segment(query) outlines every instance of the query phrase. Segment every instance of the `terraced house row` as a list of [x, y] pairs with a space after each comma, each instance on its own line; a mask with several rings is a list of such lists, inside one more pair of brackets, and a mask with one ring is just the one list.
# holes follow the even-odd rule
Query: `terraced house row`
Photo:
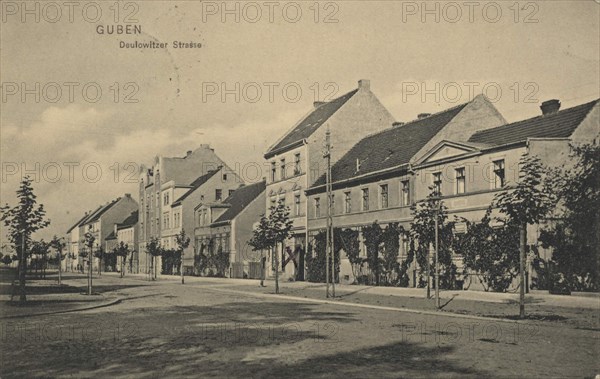
[[[451, 217], [479, 220], [500, 188], [519, 180], [519, 159], [525, 154], [538, 156], [548, 165], [559, 165], [569, 160], [570, 143], [599, 143], [600, 106], [597, 100], [562, 110], [559, 100], [543, 101], [539, 116], [509, 124], [489, 100], [481, 94], [468, 102], [433, 114], [420, 114], [411, 122], [397, 122], [372, 92], [369, 80], [360, 80], [356, 89], [328, 102], [317, 102], [295, 125], [281, 127], [288, 130], [266, 150], [264, 157], [269, 168], [262, 182], [246, 184], [207, 144], [181, 157], [157, 156], [151, 166], [142, 168], [139, 185], [139, 205], [123, 211], [120, 216], [106, 221], [103, 231], [112, 230], [99, 238], [105, 240], [107, 249], [125, 239], [136, 247], [130, 263], [133, 272], [150, 272], [152, 263], [146, 252], [147, 243], [156, 238], [164, 249], [176, 249], [176, 237], [183, 229], [193, 241], [184, 253], [183, 266], [186, 274], [257, 278], [261, 276], [260, 258], [267, 258], [267, 276], [274, 276], [276, 269], [287, 279], [304, 280], [306, 276], [306, 255], [317, 234], [325, 229], [328, 203], [325, 181], [326, 163], [323, 152], [326, 132], [331, 136], [332, 218], [334, 228], [349, 228], [359, 231], [360, 255], [367, 256], [361, 229], [376, 221], [382, 225], [394, 222], [408, 230], [412, 218], [410, 206], [426, 198], [434, 190], [438, 192]], [[288, 206], [293, 224], [293, 236], [276, 252], [253, 252], [248, 243], [260, 216], [279, 201]], [[84, 216], [69, 232], [72, 252], [76, 254], [83, 231], [97, 211]], [[356, 281], [348, 259], [342, 249], [340, 280], [349, 283]], [[465, 288], [478, 289], [479, 282], [466, 274], [459, 282]], [[406, 256], [409, 240], [400, 237], [400, 260]], [[527, 234], [532, 241], [537, 239], [539, 226], [532, 226]], [[416, 267], [414, 263], [410, 270], [410, 286], [416, 285]], [[460, 268], [462, 258], [457, 250], [455, 260]], [[274, 253], [279, 255], [280, 266], [276, 268]], [[464, 224], [458, 223], [456, 232], [464, 231]]]

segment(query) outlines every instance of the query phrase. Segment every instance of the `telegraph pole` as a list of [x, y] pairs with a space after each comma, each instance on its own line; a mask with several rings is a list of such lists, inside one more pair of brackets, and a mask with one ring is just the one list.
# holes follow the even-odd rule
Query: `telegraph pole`
[[435, 286], [436, 306], [439, 310], [440, 306], [440, 297], [439, 288], [440, 284], [439, 277], [439, 248], [438, 225], [438, 220], [441, 204], [441, 200], [436, 201], [435, 224]]
[[334, 285], [335, 279], [332, 280], [332, 292], [330, 295], [330, 253], [331, 255], [331, 276], [335, 277], [333, 256], [332, 249], [332, 243], [333, 239], [331, 227], [332, 222], [331, 211], [332, 202], [331, 195], [331, 155], [330, 132], [329, 127], [327, 127], [325, 141], [325, 150], [323, 154], [324, 158], [326, 158], [326, 180], [327, 202], [327, 214], [326, 237], [326, 297], [335, 296], [335, 292]]

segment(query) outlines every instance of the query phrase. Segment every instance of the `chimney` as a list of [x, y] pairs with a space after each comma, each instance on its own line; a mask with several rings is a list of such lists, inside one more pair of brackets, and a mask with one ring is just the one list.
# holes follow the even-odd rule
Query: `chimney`
[[186, 157], [188, 157], [192, 154], [192, 150], [188, 150], [186, 153]]
[[125, 197], [127, 198], [131, 198], [131, 194], [129, 193], [125, 193]]
[[362, 79], [358, 81], [358, 87], [359, 89], [370, 90], [370, 80], [366, 79]]
[[541, 110], [543, 115], [548, 115], [556, 113], [559, 111], [561, 104], [559, 100], [557, 99], [552, 99], [543, 102], [540, 107]]
[[327, 102], [319, 101], [315, 101], [313, 104], [314, 108], [317, 108], [322, 105], [326, 103]]
[[405, 122], [397, 121], [395, 122], [394, 123], [393, 121], [392, 126], [395, 127], [401, 126], [405, 124]]
[[421, 113], [417, 115], [418, 119], [422, 119], [430, 116], [432, 114], [430, 113]]

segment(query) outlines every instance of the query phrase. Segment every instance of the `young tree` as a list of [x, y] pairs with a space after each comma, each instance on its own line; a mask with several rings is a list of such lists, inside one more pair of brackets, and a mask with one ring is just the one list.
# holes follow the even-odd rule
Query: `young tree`
[[47, 259], [49, 251], [50, 245], [42, 239], [42, 240], [32, 242], [30, 254], [32, 258], [31, 261], [35, 264], [36, 276], [39, 278], [45, 278], [45, 274], [47, 263]]
[[[107, 264], [104, 262], [104, 258], [105, 252], [103, 247], [99, 246], [98, 248], [94, 250], [93, 257], [98, 258], [98, 263], [99, 261], [98, 268], [98, 275], [101, 276], [102, 266], [103, 263]], [[110, 265], [110, 260], [108, 265], [109, 267]]]
[[152, 280], [156, 280], [157, 276], [156, 267], [156, 257], [161, 256], [163, 249], [161, 248], [159, 240], [156, 238], [152, 238], [146, 247], [146, 252], [152, 256], [151, 267], [151, 276]]
[[45, 211], [42, 203], [37, 206], [36, 196], [33, 191], [32, 182], [31, 177], [25, 177], [21, 182], [17, 192], [18, 204], [12, 208], [7, 205], [0, 208], [1, 217], [0, 218], [6, 228], [9, 240], [18, 254], [19, 261], [20, 302], [26, 302], [26, 281], [27, 259], [27, 248], [31, 240], [31, 235], [37, 231], [44, 228], [50, 224], [50, 221], [45, 219]]
[[519, 228], [520, 251], [519, 266], [520, 288], [520, 317], [525, 318], [525, 267], [527, 236], [527, 225], [536, 224], [543, 220], [552, 208], [555, 202], [551, 192], [545, 185], [544, 176], [547, 169], [537, 156], [524, 155], [519, 161], [519, 179], [516, 185], [507, 184], [501, 193], [497, 194], [494, 200], [495, 206], [499, 208], [501, 213], [507, 217], [506, 224], [515, 226]]
[[128, 245], [121, 241], [118, 246], [117, 246], [113, 249], [113, 253], [117, 256], [121, 258], [120, 271], [120, 277], [122, 278], [124, 277], [124, 273], [125, 261], [128, 256], [130, 252]]
[[462, 218], [466, 226], [466, 232], [458, 236], [455, 241], [455, 250], [460, 252], [463, 258], [465, 273], [475, 273], [480, 279], [485, 291], [505, 292], [519, 273], [519, 249], [518, 228], [511, 224], [503, 224], [496, 227], [491, 227], [491, 215], [492, 209], [490, 205], [480, 222], [472, 222]]
[[437, 199], [433, 190], [431, 194], [423, 201], [413, 205], [411, 209], [413, 217], [410, 228], [410, 234], [413, 241], [408, 259], [412, 260], [415, 257], [419, 266], [420, 283], [423, 287], [429, 283], [431, 274], [431, 265], [435, 266], [435, 257], [430, 258], [430, 247], [435, 245], [435, 232], [436, 218], [437, 216], [438, 236], [438, 256], [440, 273], [439, 274], [440, 288], [450, 289], [454, 288], [456, 280], [457, 268], [452, 259], [452, 248], [454, 237], [455, 222], [448, 220], [447, 209], [442, 200]]
[[66, 243], [65, 243], [63, 238], [59, 238], [58, 236], [54, 235], [50, 243], [50, 246], [57, 252], [58, 258], [58, 282], [59, 286], [61, 284], [62, 268], [62, 261], [63, 257], [62, 253], [66, 246]]
[[562, 275], [570, 289], [582, 291], [597, 291], [600, 287], [599, 275], [600, 261], [600, 145], [586, 144], [572, 147], [572, 157], [576, 160], [573, 168], [555, 170], [550, 177], [555, 188], [563, 211], [557, 224], [547, 230], [542, 231], [540, 238], [543, 247], [553, 247], [552, 260], [556, 268], [557, 274]]
[[181, 262], [180, 269], [181, 279], [181, 283], [184, 284], [184, 268], [183, 264], [184, 258], [184, 253], [185, 249], [187, 249], [190, 243], [190, 239], [186, 234], [184, 229], [182, 229], [180, 233], [176, 236], [176, 242], [177, 244]]
[[84, 235], [84, 243], [85, 247], [86, 247], [84, 251], [79, 253], [88, 259], [88, 295], [92, 295], [92, 259], [94, 259], [94, 243], [96, 242], [96, 238], [92, 232], [92, 226], [90, 225], [89, 229]]
[[380, 274], [382, 262], [379, 257], [380, 247], [382, 240], [383, 231], [379, 224], [375, 221], [372, 225], [365, 226], [362, 228], [362, 232], [365, 242], [367, 253], [367, 260], [369, 268], [374, 275], [375, 285], [379, 287], [380, 281]]
[[291, 236], [292, 221], [289, 218], [289, 208], [284, 205], [282, 201], [275, 206], [270, 207], [270, 213], [268, 217], [262, 216], [256, 229], [254, 230], [252, 239], [249, 241], [249, 245], [255, 250], [272, 250], [275, 257], [275, 292], [279, 294], [279, 261], [278, 246], [281, 246], [283, 252], [284, 241]]

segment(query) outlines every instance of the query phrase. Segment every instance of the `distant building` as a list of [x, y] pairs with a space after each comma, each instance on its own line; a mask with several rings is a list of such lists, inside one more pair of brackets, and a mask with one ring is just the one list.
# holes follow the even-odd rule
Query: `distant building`
[[[159, 239], [164, 248], [175, 248], [174, 237], [183, 226], [190, 237], [193, 233], [193, 220], [190, 227], [183, 225], [185, 217], [180, 207], [173, 208], [172, 204], [195, 187], [198, 179], [217, 170], [226, 176], [220, 179], [225, 181], [223, 187], [215, 186], [213, 190], [221, 189], [221, 198], [226, 197], [228, 190], [244, 183], [218, 156], [210, 146], [204, 144], [194, 151], [188, 151], [184, 157], [171, 157], [157, 156], [150, 168], [142, 168], [139, 185], [140, 204], [139, 209], [139, 231], [137, 251], [141, 254], [139, 259], [145, 262], [146, 244], [153, 238]], [[140, 270], [149, 271], [149, 264], [140, 265]], [[185, 210], [185, 215], [189, 215], [188, 211], [187, 200]], [[199, 191], [197, 202], [202, 201]], [[237, 181], [236, 185], [231, 184], [234, 179]], [[191, 205], [191, 213], [196, 204]], [[197, 200], [193, 195], [191, 199]], [[211, 194], [211, 198], [217, 194]]]
[[[131, 252], [129, 257], [127, 257], [124, 265], [127, 272], [134, 273], [140, 273], [140, 258], [143, 257], [145, 258], [146, 254], [142, 254], [137, 250], [138, 224], [138, 211], [136, 210], [130, 214], [127, 218], [120, 223], [115, 225], [115, 229], [117, 240], [118, 247], [122, 243], [126, 244]], [[117, 262], [117, 269], [120, 270], [120, 256]]]
[[[124, 196], [116, 199], [98, 208], [93, 212], [91, 212], [79, 222], [79, 224], [71, 229], [71, 240], [78, 234], [79, 241], [77, 249], [79, 253], [88, 249], [85, 245], [85, 234], [90, 231], [95, 238], [94, 245], [94, 249], [102, 248], [106, 248], [105, 242], [107, 237], [114, 232], [114, 227], [115, 223], [120, 222], [133, 212], [138, 209], [138, 204], [128, 193]], [[78, 263], [80, 267], [85, 266], [87, 261], [79, 254]], [[95, 258], [93, 261], [97, 268], [99, 260]], [[73, 230], [77, 228], [77, 233]]]
[[298, 264], [303, 258], [306, 244], [307, 218], [307, 203], [304, 191], [313, 185], [318, 178], [327, 170], [323, 153], [326, 130], [330, 130], [333, 149], [331, 155], [333, 164], [361, 139], [367, 135], [387, 128], [394, 120], [392, 116], [371, 91], [369, 80], [360, 80], [356, 89], [328, 102], [315, 102], [314, 108], [268, 149], [264, 156], [270, 166], [267, 181], [265, 211], [278, 202], [282, 201], [290, 208], [293, 221], [293, 238], [286, 243], [285, 253], [279, 250], [280, 262], [289, 262], [289, 251], [293, 252], [295, 263], [283, 266], [284, 276], [302, 279], [304, 275], [302, 271], [297, 273], [294, 267], [304, 268]]
[[264, 212], [265, 194], [265, 181], [245, 186], [236, 190], [221, 203], [208, 202], [199, 204], [195, 210], [195, 226], [194, 239], [195, 255], [194, 268], [196, 274], [200, 274], [199, 269], [201, 265], [200, 259], [210, 253], [224, 252], [229, 254], [230, 267], [226, 275], [238, 278], [251, 277], [258, 278], [261, 254], [260, 252], [254, 252], [248, 243], [253, 234], [254, 226]]

